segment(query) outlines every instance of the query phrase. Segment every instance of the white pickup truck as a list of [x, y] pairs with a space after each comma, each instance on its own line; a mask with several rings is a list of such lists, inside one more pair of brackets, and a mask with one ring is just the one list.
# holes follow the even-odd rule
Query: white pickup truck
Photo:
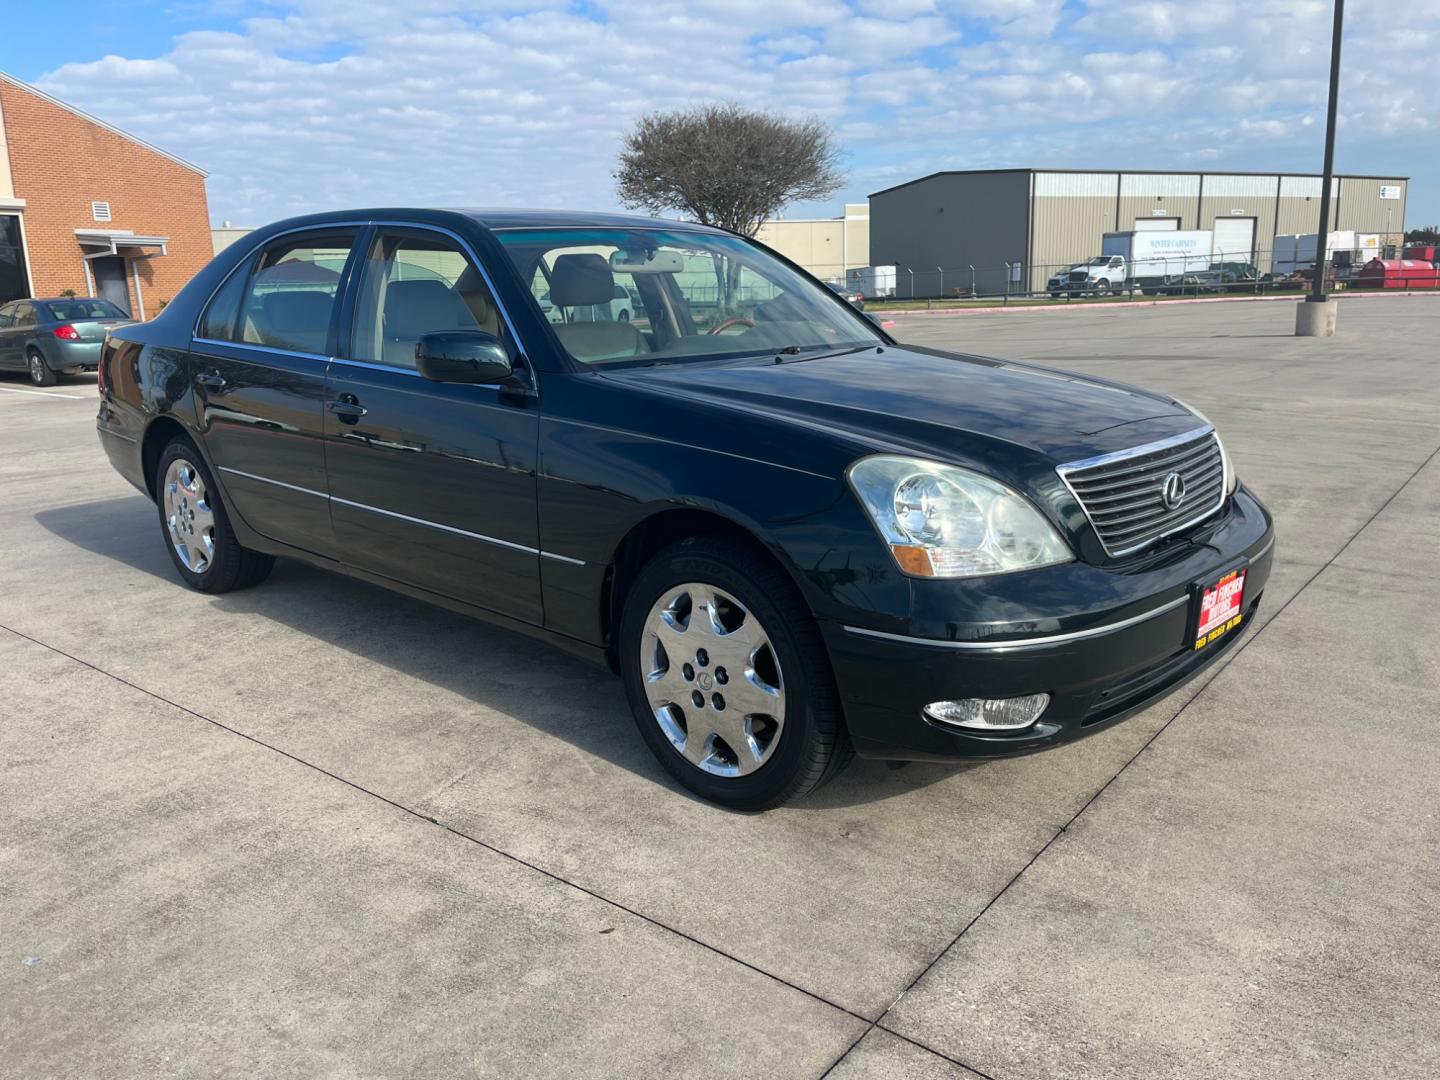
[[1101, 254], [1049, 278], [1046, 289], [1053, 299], [1063, 295], [1104, 295], [1125, 290], [1140, 290], [1153, 294], [1192, 275], [1210, 270], [1213, 256], [1213, 233], [1208, 230], [1143, 230], [1105, 233], [1102, 237]]

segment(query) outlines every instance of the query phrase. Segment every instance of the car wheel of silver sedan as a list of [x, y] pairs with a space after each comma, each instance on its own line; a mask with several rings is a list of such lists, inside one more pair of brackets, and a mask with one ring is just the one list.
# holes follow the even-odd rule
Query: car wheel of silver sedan
[[663, 549], [646, 564], [630, 586], [620, 623], [619, 660], [631, 707], [642, 737], [672, 776], [702, 797], [740, 810], [765, 810], [803, 795], [832, 777], [852, 756], [828, 660], [814, 620], [794, 584], [778, 565], [747, 545], [720, 537], [695, 537]]
[[38, 350], [32, 349], [27, 353], [27, 365], [29, 377], [34, 385], [45, 387], [56, 385], [58, 378], [56, 374], [48, 365]]

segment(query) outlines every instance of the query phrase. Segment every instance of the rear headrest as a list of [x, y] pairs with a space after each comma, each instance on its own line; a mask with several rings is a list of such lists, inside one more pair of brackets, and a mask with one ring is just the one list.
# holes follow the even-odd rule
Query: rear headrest
[[451, 287], [439, 280], [392, 281], [387, 286], [384, 307], [385, 333], [387, 337], [416, 338], [427, 332], [471, 328], [475, 321], [464, 303]]
[[605, 257], [594, 253], [560, 255], [556, 260], [550, 276], [550, 297], [553, 304], [563, 307], [571, 307], [607, 303], [613, 298], [614, 280], [610, 266]]
[[261, 309], [266, 326], [275, 333], [285, 334], [303, 332], [328, 331], [332, 298], [329, 293], [318, 290], [290, 290], [267, 294], [261, 300]]

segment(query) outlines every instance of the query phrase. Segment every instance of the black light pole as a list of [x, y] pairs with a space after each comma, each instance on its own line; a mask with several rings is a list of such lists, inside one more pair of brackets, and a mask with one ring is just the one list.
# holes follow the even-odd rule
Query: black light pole
[[1335, 134], [1338, 99], [1344, 0], [1334, 0], [1334, 11], [1327, 124], [1319, 224], [1313, 290], [1308, 302], [1322, 302], [1326, 301], [1325, 284], [1328, 268], [1328, 240]]

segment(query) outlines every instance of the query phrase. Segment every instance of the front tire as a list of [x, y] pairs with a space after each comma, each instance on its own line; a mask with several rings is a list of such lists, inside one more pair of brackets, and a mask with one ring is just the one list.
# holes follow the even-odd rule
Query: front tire
[[659, 552], [641, 572], [628, 593], [620, 622], [619, 660], [628, 698], [641, 736], [668, 772], [684, 786], [706, 799], [744, 812], [767, 810], [807, 794], [839, 772], [852, 754], [827, 657], [816, 624], [795, 587], [778, 567], [738, 544], [721, 538], [702, 537], [685, 540]]
[[229, 522], [225, 506], [202, 456], [188, 438], [177, 437], [163, 450], [156, 467], [154, 486], [161, 529], [171, 558], [186, 585], [200, 592], [219, 594], [258, 585], [269, 575], [274, 563], [274, 557], [241, 547]]
[[27, 353], [27, 368], [30, 379], [35, 386], [48, 387], [57, 385], [58, 379], [56, 372], [49, 367], [41, 353], [37, 350], [32, 348]]

